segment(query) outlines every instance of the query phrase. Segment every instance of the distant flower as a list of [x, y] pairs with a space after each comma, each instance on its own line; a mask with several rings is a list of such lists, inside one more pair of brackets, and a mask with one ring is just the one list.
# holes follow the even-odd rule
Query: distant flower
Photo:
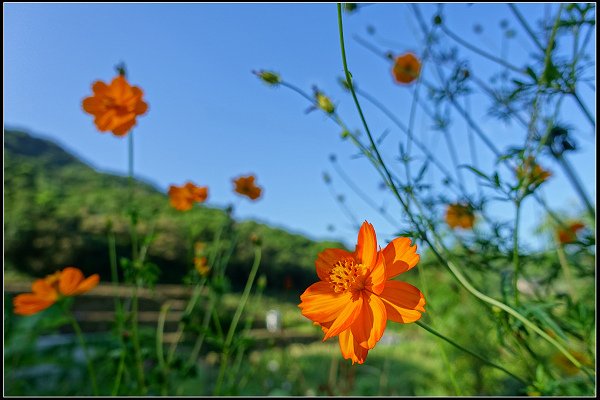
[[396, 82], [403, 84], [409, 84], [419, 77], [421, 67], [421, 63], [415, 55], [411, 53], [407, 53], [397, 57], [394, 63], [392, 71], [393, 76]]
[[39, 312], [51, 306], [62, 297], [79, 295], [92, 289], [99, 283], [99, 275], [95, 274], [85, 279], [82, 271], [74, 267], [67, 267], [61, 271], [58, 271], [41, 279], [35, 280], [32, 285], [32, 293], [26, 293], [15, 296], [13, 300], [14, 310], [15, 314], [24, 315], [31, 315]]
[[281, 79], [279, 75], [279, 74], [276, 73], [271, 71], [261, 70], [259, 71], [254, 71], [252, 72], [260, 78], [263, 82], [267, 84], [267, 85], [276, 86], [281, 83]]
[[531, 155], [524, 160], [523, 164], [519, 165], [516, 169], [516, 174], [518, 179], [523, 182], [523, 187], [525, 187], [528, 191], [532, 191], [548, 179], [552, 174], [548, 171], [543, 169], [535, 160]]
[[585, 227], [583, 223], [579, 221], [575, 221], [567, 225], [567, 227], [563, 228], [562, 227], [557, 229], [556, 234], [560, 243], [563, 244], [567, 244], [575, 242], [577, 239], [577, 232]]
[[174, 185], [170, 185], [168, 193], [171, 205], [176, 209], [180, 211], [186, 211], [192, 209], [194, 203], [198, 202], [199, 203], [203, 202], [207, 199], [208, 193], [208, 187], [199, 187], [188, 181], [184, 186], [179, 187]]
[[207, 257], [194, 257], [194, 266], [196, 270], [201, 276], [205, 276], [209, 274], [210, 268], [207, 263]]
[[101, 132], [111, 131], [115, 136], [124, 136], [135, 126], [137, 116], [147, 113], [148, 104], [142, 100], [143, 92], [139, 87], [134, 86], [130, 86], [126, 79], [123, 75], [119, 75], [108, 85], [101, 81], [94, 82], [92, 86], [93, 91], [93, 95], [84, 99], [82, 105], [84, 110], [95, 117], [94, 123]]
[[448, 205], [445, 218], [448, 225], [453, 229], [459, 227], [465, 229], [470, 229], [473, 227], [475, 219], [475, 215], [470, 207], [466, 205], [456, 203]]
[[254, 174], [249, 176], [243, 177], [243, 176], [233, 180], [235, 187], [235, 192], [248, 197], [252, 200], [257, 200], [261, 195], [262, 189], [255, 184], [255, 178]]
[[[576, 374], [579, 372], [579, 368], [574, 365], [564, 354], [558, 353], [551, 359], [554, 364], [559, 367], [562, 371], [571, 376]], [[588, 366], [592, 366], [592, 362], [590, 361], [589, 357], [582, 353], [576, 351], [570, 350], [570, 354], [578, 361], [583, 365]]]
[[315, 101], [316, 103], [316, 107], [320, 109], [329, 114], [330, 114], [334, 113], [335, 109], [335, 107], [330, 98], [320, 91], [315, 87], [314, 89], [313, 87]]
[[414, 267], [419, 261], [416, 244], [412, 247], [410, 239], [404, 237], [395, 239], [382, 250], [378, 250], [376, 234], [372, 225], [365, 220], [359, 231], [355, 252], [332, 248], [326, 249], [319, 254], [316, 261], [316, 271], [320, 281], [308, 287], [301, 297], [300, 307], [302, 314], [321, 327], [325, 335], [323, 341], [335, 336], [339, 336], [340, 349], [344, 358], [363, 364], [369, 350], [373, 348], [383, 335], [388, 319], [400, 323], [409, 323], [419, 320], [424, 309], [425, 299], [420, 290], [410, 284], [392, 279]]

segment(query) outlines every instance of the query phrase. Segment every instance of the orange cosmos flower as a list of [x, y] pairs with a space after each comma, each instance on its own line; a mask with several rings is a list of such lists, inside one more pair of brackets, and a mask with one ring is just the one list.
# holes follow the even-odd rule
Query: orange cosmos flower
[[61, 271], [58, 271], [41, 279], [34, 281], [32, 285], [32, 293], [18, 294], [13, 300], [14, 310], [15, 314], [24, 315], [31, 315], [39, 312], [51, 306], [62, 297], [79, 295], [92, 289], [99, 283], [99, 275], [95, 274], [85, 279], [82, 271], [74, 267], [67, 267]]
[[262, 190], [261, 188], [255, 185], [255, 175], [251, 175], [246, 177], [239, 177], [233, 181], [235, 185], [235, 192], [248, 197], [252, 200], [256, 200], [261, 196]]
[[334, 248], [326, 249], [318, 255], [316, 262], [316, 271], [320, 281], [310, 286], [300, 297], [302, 314], [321, 327], [325, 335], [323, 341], [335, 336], [339, 336], [339, 344], [343, 357], [362, 364], [366, 359], [368, 351], [373, 348], [383, 335], [388, 319], [400, 323], [410, 323], [418, 320], [424, 311], [425, 299], [419, 289], [407, 283], [391, 279], [413, 268], [419, 261], [416, 245], [412, 246], [409, 238], [396, 238], [382, 250], [378, 250], [375, 231], [372, 225], [365, 220], [359, 231], [356, 248], [354, 252]]
[[578, 221], [570, 223], [566, 228], [559, 228], [556, 233], [559, 241], [562, 244], [567, 244], [575, 242], [577, 239], [577, 232], [586, 226], [582, 223]]
[[470, 229], [474, 226], [475, 216], [471, 208], [466, 205], [456, 203], [448, 205], [446, 213], [446, 221], [450, 228], [454, 229], [458, 227], [465, 229]]
[[394, 78], [397, 83], [408, 84], [414, 81], [419, 75], [421, 67], [421, 63], [415, 55], [411, 53], [407, 53], [397, 57], [395, 61], [392, 69], [392, 73]]
[[168, 193], [170, 200], [170, 204], [176, 209], [180, 211], [186, 211], [190, 210], [195, 202], [203, 202], [207, 199], [208, 193], [208, 187], [200, 187], [195, 185], [191, 182], [187, 182], [184, 186], [178, 187], [174, 185], [170, 185]]
[[147, 103], [142, 100], [143, 92], [139, 87], [134, 86], [130, 86], [126, 79], [123, 75], [119, 75], [108, 85], [101, 81], [97, 81], [92, 85], [93, 95], [84, 99], [82, 105], [84, 110], [95, 117], [94, 123], [101, 132], [111, 131], [115, 136], [123, 136], [127, 134], [136, 123], [136, 117], [147, 112], [148, 107]]
[[516, 174], [518, 179], [524, 181], [523, 185], [527, 190], [532, 191], [548, 179], [552, 175], [550, 171], [545, 170], [538, 164], [536, 162], [533, 156], [529, 156], [524, 160], [523, 164], [519, 165], [516, 169]]

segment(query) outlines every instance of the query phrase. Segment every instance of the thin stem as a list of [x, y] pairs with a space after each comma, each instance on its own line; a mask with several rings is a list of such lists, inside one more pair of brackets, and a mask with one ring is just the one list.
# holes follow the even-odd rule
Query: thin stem
[[[189, 316], [195, 307], [197, 302], [198, 301], [203, 290], [206, 282], [206, 278], [203, 278], [202, 281], [195, 285], [192, 295], [184, 311], [183, 316]], [[182, 338], [186, 323], [180, 321], [175, 335], [175, 339], [170, 348], [168, 354], [166, 364], [170, 365], [172, 361], [178, 344]]]
[[588, 214], [594, 221], [595, 217], [595, 210], [581, 183], [569, 162], [567, 160], [562, 154], [556, 157], [564, 171], [567, 175], [570, 181], [574, 187], [580, 198], [585, 205]]
[[97, 396], [99, 395], [98, 389], [96, 381], [96, 376], [94, 368], [90, 358], [89, 352], [85, 341], [80, 327], [77, 321], [71, 312], [65, 308], [63, 308], [73, 328], [81, 346], [85, 357], [94, 395]]
[[505, 67], [513, 71], [526, 75], [526, 72], [522, 69], [511, 64], [502, 59], [484, 51], [471, 44], [452, 32], [444, 24], [440, 24], [442, 31], [455, 41], [463, 46], [480, 55]]
[[260, 246], [256, 246], [255, 251], [254, 262], [251, 268], [245, 287], [234, 315], [226, 338], [224, 342], [220, 369], [215, 388], [215, 394], [220, 394], [221, 387], [228, 361], [231, 345], [236, 328], [243, 311], [250, 295], [250, 292], [260, 264], [262, 251]]
[[[386, 182], [411, 219], [423, 241], [427, 243], [434, 254], [452, 273], [459, 282], [471, 293], [481, 300], [489, 304], [494, 305], [512, 315], [552, 344], [560, 351], [577, 367], [581, 369], [582, 365], [561, 345], [542, 330], [522, 315], [505, 304], [485, 295], [474, 288], [454, 265], [443, 257], [432, 244], [426, 234], [416, 222], [410, 213], [405, 201], [403, 200], [394, 184], [390, 173], [383, 161], [371, 134], [358, 101], [347, 65], [344, 42], [341, 4], [337, 3], [338, 15], [338, 23], [343, 64], [347, 82], [352, 94], [363, 125], [371, 143], [372, 149], [379, 162], [375, 167], [379, 166], [384, 172], [379, 171], [383, 176]], [[431, 233], [437, 237], [435, 230]], [[589, 373], [584, 368], [584, 372]]]
[[513, 282], [514, 298], [515, 306], [518, 307], [519, 305], [519, 295], [518, 282], [520, 271], [519, 255], [518, 242], [519, 231], [520, 213], [521, 200], [517, 200], [515, 203], [515, 225], [513, 233], [513, 263], [514, 271]]
[[592, 126], [594, 129], [596, 125], [595, 120], [592, 114], [582, 101], [575, 90], [574, 89], [571, 93], [571, 94], [582, 111]]
[[526, 385], [528, 383], [521, 378], [515, 375], [501, 366], [498, 365], [490, 361], [476, 353], [460, 345], [451, 339], [436, 331], [432, 328], [426, 324], [420, 321], [416, 321], [415, 324], [416, 324], [429, 332], [442, 339], [459, 349], [473, 356], [488, 365], [495, 368], [500, 370], [511, 376], [520, 382]]
[[168, 370], [168, 365], [165, 361], [163, 344], [164, 338], [164, 328], [167, 314], [171, 305], [170, 302], [167, 301], [161, 308], [158, 320], [156, 332], [156, 351], [159, 367], [163, 375], [162, 383], [161, 388], [161, 394], [164, 396], [168, 394], [168, 387], [167, 387], [169, 368]]
[[[119, 363], [111, 396], [117, 396], [119, 389], [122, 375], [124, 370], [126, 353], [126, 347], [123, 338], [123, 334], [124, 328], [123, 324], [124, 320], [123, 307], [119, 299], [116, 295], [114, 299], [115, 307], [115, 311], [116, 315], [115, 318], [117, 326], [117, 332], [121, 346], [121, 351], [119, 359]], [[115, 236], [112, 227], [108, 234], [109, 256], [111, 271], [111, 276], [112, 282], [115, 288], [118, 286], [118, 271], [117, 267], [116, 244]]]
[[573, 283], [573, 279], [570, 267], [567, 259], [562, 245], [560, 242], [556, 241], [556, 246], [559, 262], [563, 271], [569, 292], [574, 303], [577, 301], [577, 292]]
[[133, 289], [132, 299], [131, 322], [132, 340], [134, 348], [134, 352], [136, 363], [136, 370], [138, 382], [138, 386], [141, 394], [145, 394], [147, 390], [145, 384], [143, 361], [142, 359], [139, 335], [138, 326], [138, 309], [139, 305], [138, 296], [138, 289], [139, 285], [137, 281]]
[[518, 10], [514, 4], [510, 3], [508, 5], [511, 10], [515, 15], [519, 21], [530, 37], [534, 42], [540, 51], [544, 52], [544, 48], [539, 40], [530, 27], [525, 19], [522, 15]]

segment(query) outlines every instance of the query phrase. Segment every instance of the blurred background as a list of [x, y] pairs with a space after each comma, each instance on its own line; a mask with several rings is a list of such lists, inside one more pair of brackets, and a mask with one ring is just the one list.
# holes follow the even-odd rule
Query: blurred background
[[[445, 344], [415, 326], [392, 324], [366, 364], [356, 368], [342, 359], [336, 339], [320, 344], [321, 331], [298, 311], [299, 295], [317, 279], [313, 264], [318, 253], [328, 247], [354, 248], [359, 225], [366, 219], [376, 227], [380, 247], [410, 230], [410, 223], [376, 171], [324, 112], [285, 87], [265, 85], [253, 72], [269, 69], [310, 95], [316, 87], [327, 95], [352, 129], [363, 129], [351, 97], [338, 82], [343, 71], [335, 4], [34, 4], [4, 3], [4, 179], [5, 381], [11, 377], [5, 395], [76, 395], [85, 389], [72, 383], [82, 375], [69, 366], [77, 349], [59, 318], [11, 316], [11, 295], [29, 290], [31, 280], [75, 264], [87, 274], [110, 275], [107, 230], [115, 231], [117, 255], [129, 251], [129, 230], [123, 209], [128, 190], [128, 140], [99, 132], [80, 104], [97, 80], [108, 82], [116, 76], [115, 65], [125, 63], [129, 82], [143, 90], [149, 110], [134, 127], [134, 167], [141, 233], [154, 233], [147, 260], [155, 266], [157, 287], [145, 294], [143, 322], [150, 347], [160, 307], [167, 299], [186, 299], [193, 270], [189, 256], [196, 242], [206, 243], [209, 249], [232, 248], [222, 311], [231, 318], [253, 261], [253, 235], [261, 239], [264, 296], [255, 299], [247, 320], [253, 342], [246, 354], [255, 374], [242, 377], [234, 395], [520, 395], [537, 392]], [[520, 67], [541, 64], [537, 47], [507, 4], [360, 4], [345, 9], [344, 23], [348, 61], [357, 87], [377, 97], [421, 141], [471, 194], [480, 191], [478, 176], [457, 164], [468, 164], [490, 174], [498, 168], [498, 160], [465, 119], [423, 86], [395, 84], [386, 54], [413, 53], [422, 60], [433, 45], [449, 64], [423, 63], [422, 78], [433, 85], [452, 79], [456, 65], [500, 92], [514, 84], [513, 72], [478, 51]], [[411, 272], [405, 279], [416, 285], [428, 281], [441, 327], [486, 356], [510, 359], [498, 345], [504, 335], [493, 315], [480, 322], [479, 314], [492, 312], [466, 295], [422, 247], [420, 268], [428, 268], [428, 278]], [[566, 97], [555, 119], [567, 127], [577, 148], [568, 156], [582, 189], [596, 207], [596, 129], [574, 98]], [[522, 144], [526, 130], [503, 112], [480, 86], [473, 85], [459, 103], [500, 152]], [[519, 228], [521, 247], [543, 274], [561, 269], [557, 261], [540, 262], [554, 247], [546, 210], [532, 200], [523, 203]], [[399, 176], [405, 173], [399, 156], [406, 148], [416, 162], [427, 158], [373, 103], [364, 101], [363, 107], [382, 152]], [[565, 171], [547, 155], [539, 161], [553, 176], [537, 192], [550, 208], [565, 218], [583, 218], [585, 207]], [[567, 57], [573, 46], [580, 46], [579, 99], [595, 119], [595, 25], [580, 27], [582, 39], [576, 45], [568, 38], [557, 42], [556, 58]], [[109, 346], [100, 333], [110, 330], [113, 291], [101, 289], [75, 305], [86, 331], [95, 332], [98, 347]], [[183, 214], [169, 207], [167, 188], [189, 181], [209, 188], [208, 201]], [[199, 374], [181, 379], [179, 395], [205, 394], [197, 386], [209, 388], [218, 358], [218, 344], [206, 343]], [[519, 14], [540, 37], [547, 37], [560, 3], [518, 4]], [[575, 256], [585, 267], [579, 268], [582, 293], [594, 293], [595, 241]], [[450, 202], [465, 200], [450, 189], [442, 172], [429, 167], [420, 182]], [[233, 178], [254, 173], [264, 194], [255, 202], [234, 193]], [[492, 219], [507, 223], [514, 217], [511, 202], [492, 201], [485, 210]], [[436, 16], [443, 15], [443, 27], [434, 44], [425, 45], [424, 24], [430, 29]], [[589, 304], [578, 330], [595, 337], [594, 306]], [[553, 394], [589, 395], [589, 387], [576, 381]], [[221, 226], [230, 226], [237, 236], [213, 243]], [[167, 322], [166, 332], [175, 332], [182, 305]], [[431, 109], [412, 107], [419, 90]], [[487, 274], [497, 260], [481, 258], [481, 269]], [[481, 326], [479, 332], [461, 332], [476, 319]], [[431, 214], [442, 220], [444, 209], [432, 206]], [[454, 155], [446, 143], [447, 131], [453, 136]], [[484, 273], [472, 277], [485, 286]], [[111, 377], [110, 366], [99, 373]], [[527, 118], [526, 107], [517, 110]]]

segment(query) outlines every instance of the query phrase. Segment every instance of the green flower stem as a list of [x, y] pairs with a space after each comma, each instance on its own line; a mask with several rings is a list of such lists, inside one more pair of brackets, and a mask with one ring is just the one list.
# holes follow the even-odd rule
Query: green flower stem
[[156, 352], [160, 370], [161, 370], [163, 377], [161, 385], [161, 394], [165, 397], [168, 393], [168, 384], [167, 386], [169, 371], [169, 366], [165, 361], [163, 344], [164, 338], [164, 327], [166, 319], [169, 309], [171, 305], [169, 301], [168, 301], [162, 305], [161, 308], [158, 320], [156, 332]]
[[520, 270], [518, 242], [519, 231], [520, 217], [520, 213], [521, 199], [515, 201], [515, 225], [513, 233], [513, 267], [514, 265], [513, 282], [514, 298], [515, 306], [518, 307], [519, 305], [519, 298], [518, 279], [520, 274]]
[[138, 295], [139, 284], [137, 281], [134, 287], [132, 298], [131, 323], [132, 340], [134, 348], [134, 352], [136, 363], [136, 370], [139, 390], [142, 395], [146, 394], [147, 389], [145, 383], [143, 362], [140, 343], [138, 325], [138, 310], [139, 306]]
[[92, 389], [95, 396], [99, 396], [98, 387], [96, 381], [96, 376], [94, 368], [90, 358], [90, 356], [83, 334], [79, 325], [72, 312], [65, 307], [63, 307], [63, 310], [67, 316], [75, 332], [77, 338], [82, 348], [86, 362], [92, 386]]
[[534, 42], [540, 51], [544, 51], [544, 49], [541, 43], [538, 39], [537, 37], [522, 15], [518, 10], [514, 4], [510, 3], [508, 5], [519, 21], [525, 30], [529, 35], [530, 37]]
[[505, 60], [478, 48], [454, 33], [448, 29], [448, 27], [444, 24], [440, 24], [441, 28], [444, 33], [449, 37], [458, 43], [472, 51], [513, 71], [519, 73], [523, 75], [527, 75], [526, 71], [507, 62]]
[[595, 210], [579, 179], [577, 175], [568, 161], [563, 155], [560, 155], [556, 158], [566, 174], [585, 206], [588, 214], [592, 220], [595, 220]]
[[559, 262], [563, 270], [565, 278], [569, 293], [573, 302], [576, 302], [578, 298], [576, 289], [573, 283], [573, 279], [570, 267], [564, 251], [563, 246], [559, 241], [555, 241]]
[[[124, 313], [122, 303], [116, 295], [114, 300], [116, 316], [117, 332], [121, 346], [121, 350], [117, 372], [112, 392], [111, 395], [117, 397], [121, 381], [122, 374], [123, 374], [125, 365], [126, 349], [123, 337], [124, 328], [123, 324], [124, 320]], [[109, 255], [111, 270], [111, 276], [112, 282], [115, 288], [118, 286], [118, 275], [116, 249], [116, 242], [114, 233], [111, 228], [108, 235]]]
[[596, 126], [595, 120], [592, 114], [586, 106], [578, 95], [576, 91], [572, 90], [571, 94], [582, 111], [592, 126], [593, 127], [595, 128]]
[[486, 364], [490, 366], [500, 370], [511, 376], [523, 384], [527, 385], [527, 382], [504, 368], [490, 361], [476, 353], [473, 352], [462, 346], [438, 332], [426, 324], [420, 321], [416, 321], [415, 324], [416, 324], [429, 332], [442, 339], [459, 349], [471, 355], [480, 360]]
[[216, 301], [215, 296], [211, 293], [209, 297], [209, 301], [207, 309], [205, 311], [204, 317], [202, 325], [202, 333], [197, 337], [193, 348], [187, 361], [186, 365], [184, 369], [187, 370], [193, 366], [198, 357], [198, 355], [202, 347], [203, 343], [208, 327]]
[[[202, 278], [200, 282], [195, 285], [192, 295], [184, 311], [183, 316], [189, 316], [194, 309], [201, 295], [206, 283], [206, 278]], [[167, 365], [170, 365], [172, 361], [177, 347], [183, 335], [183, 333], [186, 324], [184, 322], [180, 321], [176, 332], [175, 339], [171, 345], [166, 361]]]
[[262, 251], [260, 246], [255, 246], [255, 253], [254, 262], [251, 268], [245, 287], [234, 315], [227, 335], [224, 342], [219, 374], [214, 391], [216, 395], [220, 394], [221, 387], [226, 368], [231, 346], [237, 325], [247, 302], [260, 264]]
[[[476, 290], [453, 264], [442, 256], [432, 244], [425, 232], [422, 231], [410, 213], [408, 213], [409, 210], [394, 184], [390, 174], [385, 165], [370, 132], [361, 108], [355, 93], [346, 59], [343, 30], [341, 4], [338, 2], [338, 22], [343, 65], [348, 85], [352, 93], [354, 101], [372, 146], [373, 151], [379, 160], [378, 165], [382, 168], [385, 180], [401, 204], [407, 212], [413, 223], [419, 231], [422, 238], [429, 246], [438, 259], [450, 270], [455, 277], [468, 291], [481, 300], [487, 303], [495, 306], [508, 313], [522, 322], [528, 327], [536, 332], [560, 351], [578, 368], [582, 368], [581, 363], [574, 358], [566, 349], [537, 326], [519, 313], [508, 306]], [[436, 235], [435, 230], [432, 234]]]

